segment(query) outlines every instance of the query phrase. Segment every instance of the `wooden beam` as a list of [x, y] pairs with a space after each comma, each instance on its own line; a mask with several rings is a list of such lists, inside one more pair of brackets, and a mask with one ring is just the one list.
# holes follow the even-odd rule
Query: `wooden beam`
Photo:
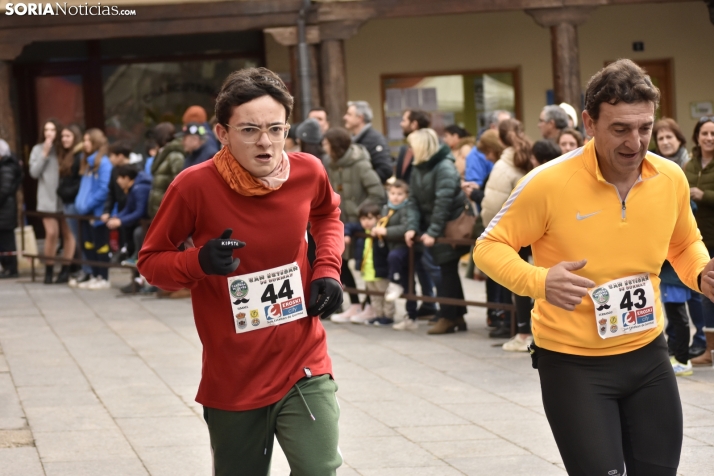
[[[296, 25], [291, 27], [286, 27], [268, 28], [263, 31], [268, 34], [269, 34], [274, 38], [276, 42], [283, 46], [294, 46], [298, 44], [298, 34]], [[306, 42], [309, 44], [319, 44], [320, 40], [320, 28], [317, 26], [306, 26]]]

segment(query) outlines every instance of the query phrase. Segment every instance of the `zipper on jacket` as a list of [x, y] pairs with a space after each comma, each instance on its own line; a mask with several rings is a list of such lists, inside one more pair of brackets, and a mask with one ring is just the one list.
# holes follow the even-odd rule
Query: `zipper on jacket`
[[700, 181], [702, 172], [701, 169], [698, 173], [697, 186], [695, 187], [699, 188]]
[[625, 200], [622, 200], [622, 220], [624, 221], [626, 217], [626, 207]]

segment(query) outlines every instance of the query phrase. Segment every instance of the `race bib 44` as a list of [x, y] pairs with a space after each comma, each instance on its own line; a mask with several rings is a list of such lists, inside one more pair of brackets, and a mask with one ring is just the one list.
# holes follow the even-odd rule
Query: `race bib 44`
[[599, 335], [603, 339], [644, 331], [656, 327], [657, 323], [655, 313], [655, 293], [648, 273], [644, 273], [613, 280], [588, 291], [595, 307], [595, 321]]
[[234, 317], [235, 328], [237, 333], [242, 333], [283, 324], [307, 317], [300, 270], [296, 263], [291, 264], [253, 273], [232, 277], [227, 279], [229, 294]]

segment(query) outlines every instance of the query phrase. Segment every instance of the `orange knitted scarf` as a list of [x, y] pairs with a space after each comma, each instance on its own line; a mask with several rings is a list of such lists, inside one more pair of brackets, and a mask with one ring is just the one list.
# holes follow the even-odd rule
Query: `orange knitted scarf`
[[280, 188], [284, 182], [288, 179], [290, 171], [290, 165], [287, 154], [283, 152], [282, 159], [273, 171], [265, 177], [255, 177], [246, 170], [234, 157], [228, 148], [224, 146], [214, 157], [213, 161], [219, 173], [232, 190], [244, 196], [262, 196]]

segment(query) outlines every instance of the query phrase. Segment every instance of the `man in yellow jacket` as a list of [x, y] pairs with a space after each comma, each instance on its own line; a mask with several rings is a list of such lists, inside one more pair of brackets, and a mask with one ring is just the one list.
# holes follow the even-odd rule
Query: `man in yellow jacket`
[[[685, 284], [711, 299], [714, 282], [714, 263], [710, 261], [690, 208], [688, 183], [677, 164], [647, 152], [660, 93], [645, 73], [630, 60], [618, 60], [594, 75], [587, 85], [583, 123], [593, 139], [587, 145], [533, 170], [520, 181], [505, 204], [478, 240], [473, 259], [482, 271], [517, 294], [535, 298], [532, 323], [535, 344], [531, 349], [534, 367], [539, 370], [545, 411], [568, 473], [580, 476], [675, 476], [682, 443], [682, 412], [677, 385], [663, 334], [664, 315], [659, 293], [659, 270], [667, 259]], [[532, 245], [534, 266], [518, 257], [519, 248]]]

